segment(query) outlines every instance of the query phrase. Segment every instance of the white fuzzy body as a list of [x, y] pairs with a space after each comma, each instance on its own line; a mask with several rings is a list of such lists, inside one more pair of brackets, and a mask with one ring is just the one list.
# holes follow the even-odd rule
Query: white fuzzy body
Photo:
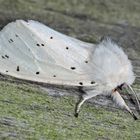
[[114, 89], [118, 86], [124, 83], [130, 85], [134, 82], [135, 78], [132, 67], [131, 62], [129, 61], [127, 56], [120, 47], [109, 39], [107, 39], [98, 44], [97, 47], [94, 52], [92, 59], [92, 61], [95, 66], [93, 70], [94, 76], [95, 81], [100, 84], [104, 87], [109, 90], [113, 90]]

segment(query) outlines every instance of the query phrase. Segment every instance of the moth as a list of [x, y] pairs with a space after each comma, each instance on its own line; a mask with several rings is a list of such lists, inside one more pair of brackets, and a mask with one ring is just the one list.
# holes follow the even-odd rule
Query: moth
[[126, 88], [128, 92], [132, 92], [135, 96], [140, 110], [139, 100], [137, 95], [131, 86], [134, 82], [135, 78], [132, 65], [130, 61], [127, 56], [121, 48], [109, 38], [102, 41], [98, 44], [94, 44], [81, 41], [58, 32], [36, 21], [28, 20], [30, 21], [18, 20], [17, 21], [10, 23], [3, 28], [0, 33], [0, 73], [22, 79], [44, 83], [59, 85], [64, 85], [77, 87], [81, 87], [84, 92], [79, 99], [75, 107], [75, 116], [78, 117], [78, 114], [82, 105], [85, 101], [98, 95], [111, 95], [113, 99], [120, 107], [126, 109], [136, 120], [137, 117], [130, 109], [126, 104], [119, 92], [119, 88], [120, 89]]

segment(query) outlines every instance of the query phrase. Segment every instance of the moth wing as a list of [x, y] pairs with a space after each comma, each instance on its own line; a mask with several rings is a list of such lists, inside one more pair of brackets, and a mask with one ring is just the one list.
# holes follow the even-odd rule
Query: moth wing
[[88, 64], [88, 59], [89, 61], [93, 50], [95, 49], [95, 46], [67, 36], [60, 33], [38, 22], [32, 21], [26, 22], [22, 20], [18, 20], [15, 22], [9, 23], [0, 33], [0, 53], [1, 57], [0, 66], [0, 72], [6, 74], [22, 79], [40, 82], [61, 85], [84, 86], [93, 86], [92, 78], [88, 72], [93, 68]]
[[[37, 32], [41, 32], [43, 35], [44, 37], [44, 35], [50, 37], [50, 35], [52, 35], [59, 36], [59, 40], [60, 38], [65, 40], [62, 40], [67, 43], [65, 44], [69, 44], [73, 45], [71, 44], [78, 46], [80, 46], [81, 49], [81, 47], [84, 48], [89, 49], [90, 52], [92, 50], [94, 45], [91, 43], [85, 42], [72, 37], [66, 35], [56, 31], [41, 23], [37, 21], [29, 20], [28, 23], [32, 28], [36, 29]], [[51, 34], [48, 34], [48, 30], [49, 32]]]

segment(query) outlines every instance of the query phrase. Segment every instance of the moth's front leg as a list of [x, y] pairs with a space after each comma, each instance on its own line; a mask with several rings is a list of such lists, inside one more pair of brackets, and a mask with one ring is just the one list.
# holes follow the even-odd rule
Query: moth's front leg
[[78, 117], [80, 109], [84, 102], [89, 99], [98, 95], [100, 94], [94, 90], [90, 90], [86, 91], [82, 90], [82, 94], [79, 98], [78, 102], [76, 104], [75, 108], [75, 112], [74, 116], [77, 117]]
[[77, 117], [78, 117], [80, 109], [82, 105], [85, 101], [86, 100], [82, 97], [84, 96], [80, 96], [78, 102], [76, 104], [75, 108], [75, 112], [74, 116]]
[[118, 91], [113, 92], [111, 95], [113, 98], [113, 99], [117, 105], [118, 105], [122, 108], [126, 109], [132, 116], [136, 121], [138, 119], [136, 115], [135, 115], [133, 111], [132, 112], [128, 106], [127, 106], [125, 102], [121, 96]]

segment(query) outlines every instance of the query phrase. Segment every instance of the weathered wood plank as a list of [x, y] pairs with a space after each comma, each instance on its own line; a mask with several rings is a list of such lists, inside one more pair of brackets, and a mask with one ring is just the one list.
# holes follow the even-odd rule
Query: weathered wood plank
[[[74, 106], [79, 93], [78, 89], [50, 86], [52, 85], [40, 85], [19, 80], [9, 77], [0, 75], [0, 139], [59, 139], [63, 140], [68, 139], [104, 139], [108, 140], [117, 139], [132, 139], [139, 140], [140, 134], [140, 121], [134, 121], [128, 113], [118, 109], [118, 107], [114, 105], [110, 98], [101, 96], [92, 99], [84, 105], [80, 113], [81, 113], [78, 119], [73, 117]], [[15, 1], [7, 0], [0, 0], [0, 29], [8, 23], [17, 19], [33, 19], [38, 20], [61, 32], [88, 42], [97, 43], [102, 36], [111, 36], [111, 38], [124, 48], [124, 50], [132, 61], [137, 78], [134, 86], [137, 90], [138, 93], [140, 93], [140, 37], [140, 4], [139, 0], [128, 1], [116, 0], [113, 1], [109, 0], [101, 1], [103, 0], [85, 0], [87, 1], [79, 0], [73, 0], [69, 1], [61, 0], [57, 1], [53, 0], [13, 0]], [[123, 96], [130, 107], [136, 112], [136, 110], [129, 96], [124, 93]]]

